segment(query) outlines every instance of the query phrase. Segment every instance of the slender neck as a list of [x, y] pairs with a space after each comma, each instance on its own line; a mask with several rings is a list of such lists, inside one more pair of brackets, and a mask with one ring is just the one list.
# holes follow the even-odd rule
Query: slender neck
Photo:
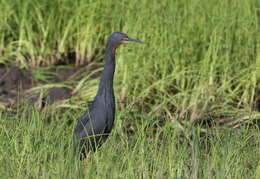
[[100, 83], [99, 85], [98, 94], [96, 95], [101, 95], [105, 93], [109, 93], [113, 94], [114, 93], [113, 86], [113, 80], [115, 68], [115, 49], [108, 43], [105, 50], [105, 58], [104, 56], [105, 62], [104, 69], [101, 75]]

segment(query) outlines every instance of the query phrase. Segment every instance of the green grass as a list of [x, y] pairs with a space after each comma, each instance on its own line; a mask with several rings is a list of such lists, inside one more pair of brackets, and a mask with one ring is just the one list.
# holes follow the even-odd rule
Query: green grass
[[[0, 177], [3, 178], [107, 178], [220, 178], [259, 178], [260, 156], [260, 131], [256, 128], [251, 128], [244, 126], [239, 130], [223, 128], [210, 129], [205, 132], [199, 127], [193, 127], [180, 131], [176, 129], [170, 124], [163, 127], [159, 127], [156, 132], [148, 130], [150, 122], [135, 115], [129, 115], [126, 113], [118, 113], [126, 118], [133, 118], [141, 121], [133, 135], [127, 135], [124, 131], [126, 120], [117, 120], [115, 129], [107, 142], [94, 154], [90, 154], [88, 159], [83, 162], [79, 161], [73, 154], [71, 143], [73, 125], [68, 125], [68, 120], [79, 118], [78, 112], [74, 110], [70, 110], [64, 113], [58, 113], [62, 111], [48, 111], [48, 113], [39, 113], [36, 109], [31, 109], [12, 116], [1, 115], [1, 128], [0, 139], [1, 145], [0, 149], [1, 153], [0, 160]], [[46, 119], [48, 115], [49, 123]]]
[[[73, 125], [67, 125], [68, 120], [76, 121], [84, 111], [87, 104], [96, 93], [98, 80], [90, 78], [89, 73], [80, 80], [72, 80], [59, 84], [49, 84], [32, 88], [32, 92], [38, 91], [42, 94], [45, 89], [55, 86], [66, 86], [78, 93], [70, 99], [53, 105], [41, 114], [25, 104], [13, 115], [1, 103], [0, 140], [0, 178], [137, 178], [260, 178], [259, 149], [259, 129], [253, 127], [260, 119], [259, 107], [260, 57], [260, 0], [170, 0], [166, 1], [152, 0], [113, 1], [71, 0], [55, 0], [51, 1], [23, 0], [16, 1], [0, 0], [0, 65], [16, 65], [23, 68], [33, 69], [34, 79], [45, 81], [52, 77], [45, 69], [61, 60], [68, 60], [71, 54], [75, 54], [75, 64], [79, 65], [90, 62], [94, 58], [99, 64], [107, 36], [115, 31], [125, 32], [131, 37], [144, 41], [145, 45], [132, 45], [121, 47], [117, 52], [117, 65], [115, 77], [116, 100], [119, 101], [119, 96], [125, 96], [125, 104], [117, 104], [117, 116], [115, 129], [106, 144], [87, 161], [87, 169], [72, 156], [71, 141]], [[241, 129], [238, 130], [221, 128], [217, 125], [212, 128], [194, 125], [206, 121]], [[126, 133], [130, 129], [135, 131], [133, 136]]]
[[[259, 119], [257, 105], [259, 100], [260, 58], [259, 12], [260, 4], [258, 0], [225, 0], [220, 2], [216, 0], [204, 0], [166, 1], [162, 3], [158, 1], [123, 1], [116, 3], [112, 1], [87, 1], [79, 0], [75, 2], [70, 0], [58, 1], [59, 0], [39, 2], [34, 0], [22, 0], [18, 2], [1, 0], [0, 19], [0, 63], [6, 65], [15, 64], [21, 67], [30, 68], [55, 64], [58, 60], [67, 59], [71, 53], [75, 53], [75, 64], [79, 65], [88, 62], [91, 58], [99, 59], [103, 57], [103, 51], [106, 37], [114, 31], [123, 31], [134, 37], [144, 41], [146, 45], [130, 45], [119, 49], [117, 57], [117, 67], [115, 84], [117, 94], [124, 92], [129, 102], [143, 105], [147, 111], [156, 111], [158, 116], [169, 114], [175, 119], [184, 118], [194, 122], [210, 116], [217, 119], [224, 117], [231, 121], [245, 119]], [[96, 88], [97, 82], [89, 82], [92, 86], [84, 84], [89, 78], [85, 78], [79, 82], [72, 82], [71, 87], [81, 91], [86, 101], [94, 96], [95, 90], [86, 96], [88, 88]]]

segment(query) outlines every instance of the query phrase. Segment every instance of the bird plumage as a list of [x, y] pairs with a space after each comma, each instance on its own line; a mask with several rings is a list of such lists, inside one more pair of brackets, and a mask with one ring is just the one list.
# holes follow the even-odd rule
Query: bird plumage
[[143, 42], [133, 39], [129, 38], [127, 35], [119, 32], [114, 32], [108, 39], [105, 51], [105, 62], [104, 69], [102, 73], [97, 94], [93, 102], [89, 106], [87, 110], [79, 120], [74, 131], [74, 146], [76, 150], [80, 152], [81, 156], [90, 150], [95, 151], [107, 138], [112, 129], [114, 124], [115, 112], [115, 99], [114, 95], [113, 82], [115, 67], [115, 51], [118, 46], [122, 44], [130, 42], [130, 41], [142, 43]]

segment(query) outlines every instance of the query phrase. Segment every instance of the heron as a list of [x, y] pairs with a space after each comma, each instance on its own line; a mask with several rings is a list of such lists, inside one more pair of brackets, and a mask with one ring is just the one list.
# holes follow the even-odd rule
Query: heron
[[99, 147], [105, 142], [112, 130], [114, 124], [115, 114], [115, 101], [113, 85], [113, 81], [116, 63], [115, 56], [116, 49], [123, 44], [127, 44], [131, 42], [139, 43], [143, 43], [142, 41], [138, 40], [128, 37], [128, 35], [121, 32], [113, 32], [108, 38], [105, 50], [104, 61], [105, 61], [104, 68], [102, 72], [98, 89], [97, 93], [94, 99], [90, 104], [85, 112], [78, 121], [78, 122], [74, 130], [74, 136], [73, 140], [74, 144], [74, 147], [79, 154], [81, 159], [85, 157], [87, 152], [91, 151], [95, 151]]

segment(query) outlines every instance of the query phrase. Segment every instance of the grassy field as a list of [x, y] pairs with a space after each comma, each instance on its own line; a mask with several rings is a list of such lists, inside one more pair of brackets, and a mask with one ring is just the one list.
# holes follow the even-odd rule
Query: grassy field
[[170, 0], [166, 1], [146, 0], [119, 1], [65, 0], [42, 1], [32, 0], [22, 0], [16, 1], [0, 0], [0, 64], [5, 67], [14, 65], [27, 69], [32, 69], [35, 78], [48, 78], [43, 70], [60, 62], [73, 60], [77, 66], [89, 63], [101, 63], [106, 37], [114, 31], [123, 31], [131, 37], [144, 41], [146, 45], [130, 45], [119, 49], [117, 53], [117, 67], [115, 77], [116, 100], [123, 96], [124, 103], [117, 104], [117, 112], [115, 130], [105, 145], [82, 164], [73, 157], [71, 143], [73, 126], [95, 94], [97, 89], [98, 79], [91, 79], [89, 75], [77, 81], [34, 87], [33, 92], [54, 86], [65, 86], [79, 92], [70, 99], [52, 105], [45, 112], [39, 112], [35, 106], [22, 105], [14, 110], [0, 105], [0, 144], [0, 178], [144, 178], [260, 178], [260, 135], [259, 131], [260, 107], [260, 0], [254, 0]]
[[[72, 133], [71, 127], [68, 123], [68, 119], [77, 119], [79, 116], [72, 110], [57, 117], [56, 112], [52, 111], [43, 114], [31, 109], [31, 110], [12, 116], [1, 116], [5, 121], [1, 123], [1, 128], [0, 140], [1, 144], [0, 153], [0, 177], [5, 178], [116, 178], [217, 178], [221, 179], [226, 178], [260, 178], [260, 170], [260, 136], [259, 129], [243, 127], [238, 131], [231, 129], [217, 128], [204, 131], [199, 127], [194, 127], [180, 131], [170, 124], [166, 126], [158, 128], [156, 132], [148, 130], [149, 121], [143, 120], [132, 135], [127, 135], [121, 125], [126, 121], [118, 121], [113, 133], [107, 142], [95, 153], [89, 155], [88, 159], [82, 162], [78, 161], [73, 154], [71, 143]], [[140, 121], [139, 116], [133, 115], [125, 115], [126, 118], [133, 118]], [[51, 122], [46, 122], [46, 115], [50, 116]], [[124, 115], [120, 111], [119, 115]]]

